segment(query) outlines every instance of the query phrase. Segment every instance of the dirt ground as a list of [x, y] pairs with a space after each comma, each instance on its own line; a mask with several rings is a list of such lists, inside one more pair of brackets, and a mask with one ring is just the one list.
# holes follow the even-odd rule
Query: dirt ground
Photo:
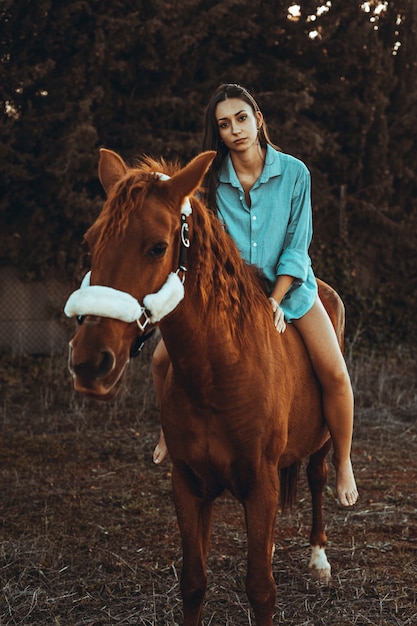
[[[132, 366], [123, 395], [113, 404], [94, 404], [74, 395], [64, 357], [0, 357], [0, 587], [0, 625], [173, 625], [182, 624], [179, 585], [181, 550], [171, 493], [169, 460], [159, 467], [152, 464], [151, 456], [158, 432], [158, 417], [149, 375], [150, 345]], [[327, 551], [334, 575], [329, 588], [312, 581], [308, 573], [310, 505], [304, 475], [300, 481], [298, 501], [293, 511], [277, 517], [273, 570], [278, 592], [274, 623], [290, 626], [417, 625], [417, 521], [416, 492], [417, 398], [415, 361], [399, 350], [394, 356], [363, 355], [350, 366], [357, 402], [353, 459], [361, 495], [360, 502], [350, 511], [338, 506], [334, 492], [334, 473], [331, 469], [325, 496], [325, 517], [329, 542]], [[246, 541], [242, 510], [229, 495], [218, 500], [208, 565], [209, 585], [204, 608], [204, 626], [254, 624], [244, 590]]]

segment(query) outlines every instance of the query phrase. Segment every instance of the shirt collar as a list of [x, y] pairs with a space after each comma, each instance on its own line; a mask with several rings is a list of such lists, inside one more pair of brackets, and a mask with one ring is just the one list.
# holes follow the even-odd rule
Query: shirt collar
[[[266, 183], [270, 178], [281, 175], [282, 169], [280, 153], [268, 144], [267, 146], [266, 157], [264, 167], [260, 177], [258, 183]], [[235, 187], [240, 188], [241, 186], [232, 163], [230, 152], [229, 151], [223, 162], [219, 175], [219, 182], [224, 183], [228, 183]]]

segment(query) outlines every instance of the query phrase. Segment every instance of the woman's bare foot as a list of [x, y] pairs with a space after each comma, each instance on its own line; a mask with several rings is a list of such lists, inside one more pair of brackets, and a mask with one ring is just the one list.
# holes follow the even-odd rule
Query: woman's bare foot
[[160, 437], [157, 445], [155, 448], [153, 455], [153, 461], [155, 464], [159, 464], [163, 462], [166, 457], [168, 453], [164, 434], [161, 428], [160, 433]]
[[359, 496], [350, 459], [344, 462], [338, 462], [336, 458], [333, 458], [336, 471], [336, 484], [337, 494], [340, 502], [344, 507], [352, 506], [355, 504]]

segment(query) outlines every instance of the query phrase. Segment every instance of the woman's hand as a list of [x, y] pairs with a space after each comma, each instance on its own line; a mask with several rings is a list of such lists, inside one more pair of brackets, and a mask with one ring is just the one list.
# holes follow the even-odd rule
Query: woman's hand
[[286, 329], [286, 325], [283, 311], [277, 301], [273, 297], [269, 297], [269, 301], [271, 304], [274, 315], [274, 323], [275, 327], [279, 333], [283, 333]]

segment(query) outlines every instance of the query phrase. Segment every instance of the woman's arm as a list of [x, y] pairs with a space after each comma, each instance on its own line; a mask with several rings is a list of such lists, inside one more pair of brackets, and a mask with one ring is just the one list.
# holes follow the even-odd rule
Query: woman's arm
[[271, 296], [279, 305], [294, 281], [294, 277], [287, 275], [283, 274], [278, 276], [271, 294]]
[[287, 228], [282, 252], [277, 265], [276, 273], [279, 278], [282, 275], [291, 276], [302, 282], [306, 281], [310, 261], [308, 253], [312, 235], [312, 215], [310, 193], [310, 176], [307, 169], [303, 168], [300, 173], [296, 182], [293, 195], [291, 199], [291, 216]]

